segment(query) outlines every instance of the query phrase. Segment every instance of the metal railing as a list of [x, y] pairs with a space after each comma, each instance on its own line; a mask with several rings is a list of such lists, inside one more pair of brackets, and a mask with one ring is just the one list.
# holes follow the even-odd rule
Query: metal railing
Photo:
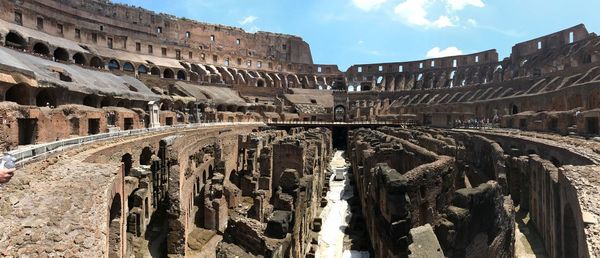
[[340, 122], [317, 121], [316, 121], [280, 121], [276, 122], [267, 122], [267, 124], [272, 125], [404, 125], [408, 126], [409, 125], [414, 125], [414, 123], [404, 122], [382, 121], [362, 121]]
[[22, 146], [15, 150], [7, 152], [16, 158], [18, 164], [22, 164], [27, 161], [55, 152], [62, 150], [65, 148], [79, 146], [92, 143], [103, 140], [108, 140], [123, 137], [133, 136], [176, 129], [188, 129], [223, 126], [248, 125], [266, 125], [262, 122], [210, 122], [208, 123], [184, 124], [183, 125], [165, 126], [153, 128], [148, 128], [111, 132], [66, 139], [48, 143], [44, 143], [32, 145]]

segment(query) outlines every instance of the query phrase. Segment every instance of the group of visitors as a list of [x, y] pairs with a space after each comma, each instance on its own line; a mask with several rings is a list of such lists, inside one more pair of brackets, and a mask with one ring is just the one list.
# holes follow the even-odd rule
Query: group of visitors
[[467, 128], [465, 129], [474, 128], [478, 129], [487, 128], [495, 128], [499, 127], [500, 121], [499, 115], [495, 115], [491, 120], [488, 118], [472, 118], [464, 120], [458, 119], [454, 120], [453, 127], [456, 128]]

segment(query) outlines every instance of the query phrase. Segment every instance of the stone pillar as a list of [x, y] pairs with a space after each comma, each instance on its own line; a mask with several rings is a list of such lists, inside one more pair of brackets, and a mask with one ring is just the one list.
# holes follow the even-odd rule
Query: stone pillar
[[155, 101], [152, 101], [148, 102], [148, 107], [150, 114], [150, 128], [156, 128], [161, 126], [160, 123], [160, 117], [159, 112], [160, 114], [160, 108], [157, 102]]

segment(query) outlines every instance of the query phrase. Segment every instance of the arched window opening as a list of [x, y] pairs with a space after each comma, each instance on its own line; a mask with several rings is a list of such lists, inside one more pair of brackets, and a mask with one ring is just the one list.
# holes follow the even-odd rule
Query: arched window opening
[[510, 114], [518, 114], [519, 112], [519, 110], [517, 106], [516, 105], [512, 105], [512, 113]]
[[186, 80], [187, 78], [185, 71], [181, 70], [179, 70], [177, 74], [177, 79], [180, 80]]
[[341, 106], [336, 106], [334, 110], [334, 120], [337, 122], [341, 121], [345, 121], [345, 115], [346, 115], [345, 111], [345, 107]]
[[94, 56], [90, 61], [90, 66], [96, 68], [101, 69], [105, 67], [103, 60], [98, 57]]
[[128, 153], [127, 153], [123, 155], [121, 161], [123, 163], [124, 175], [125, 176], [129, 176], [131, 171], [132, 165], [133, 167], [132, 155]]
[[109, 71], [110, 70], [118, 70], [120, 69], [120, 65], [118, 61], [114, 59], [111, 59], [108, 64]]
[[151, 165], [151, 159], [153, 154], [151, 148], [149, 147], [144, 147], [140, 155], [140, 165], [144, 165], [146, 166]]
[[49, 55], [50, 51], [47, 45], [46, 45], [42, 43], [36, 43], [33, 48], [33, 51], [34, 53], [42, 55], [47, 56]]
[[104, 98], [101, 102], [100, 106], [102, 107], [106, 107], [111, 106], [110, 101], [108, 98]]
[[151, 70], [151, 75], [153, 75], [160, 76], [161, 72], [159, 68], [157, 67], [152, 67]]
[[36, 105], [39, 107], [56, 107], [56, 96], [49, 91], [50, 90], [44, 89], [37, 94], [36, 99]]
[[165, 69], [163, 75], [163, 77], [169, 79], [173, 79], [174, 77], [174, 72], [170, 69]]
[[74, 60], [76, 64], [83, 65], [87, 64], [86, 63], [86, 59], [85, 56], [81, 53], [77, 53], [73, 55], [73, 60]]
[[123, 65], [123, 70], [129, 72], [134, 72], [135, 70], [134, 66], [131, 63], [127, 62]]
[[90, 95], [87, 95], [83, 100], [83, 105], [91, 107], [96, 107], [97, 105], [97, 103], [94, 97]]
[[27, 46], [27, 42], [20, 34], [11, 31], [7, 34], [5, 39], [5, 43], [7, 46], [19, 49], [25, 49]]
[[142, 65], [141, 64], [138, 68], [138, 73], [141, 74], [147, 74], [148, 72], [148, 68], [146, 66]]
[[30, 105], [30, 93], [29, 95], [30, 89], [26, 87], [28, 86], [22, 84], [18, 84], [11, 87], [5, 94], [5, 101], [9, 101], [14, 102], [20, 105]]
[[53, 54], [55, 60], [60, 61], [66, 62], [69, 61], [69, 53], [63, 48], [56, 48]]

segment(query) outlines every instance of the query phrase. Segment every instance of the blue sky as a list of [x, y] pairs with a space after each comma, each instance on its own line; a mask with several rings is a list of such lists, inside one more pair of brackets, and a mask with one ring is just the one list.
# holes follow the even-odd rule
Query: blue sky
[[337, 64], [344, 72], [351, 64], [408, 61], [447, 55], [465, 54], [496, 48], [502, 58], [508, 57], [514, 44], [567, 28], [581, 23], [585, 24], [590, 32], [600, 31], [600, 21], [597, 17], [600, 9], [600, 1], [594, 0], [392, 0], [167, 0], [113, 0], [116, 2], [140, 6], [151, 10], [211, 23], [215, 23], [239, 27], [251, 32], [258, 30], [291, 34], [300, 36], [311, 45], [314, 62], [321, 64]]

